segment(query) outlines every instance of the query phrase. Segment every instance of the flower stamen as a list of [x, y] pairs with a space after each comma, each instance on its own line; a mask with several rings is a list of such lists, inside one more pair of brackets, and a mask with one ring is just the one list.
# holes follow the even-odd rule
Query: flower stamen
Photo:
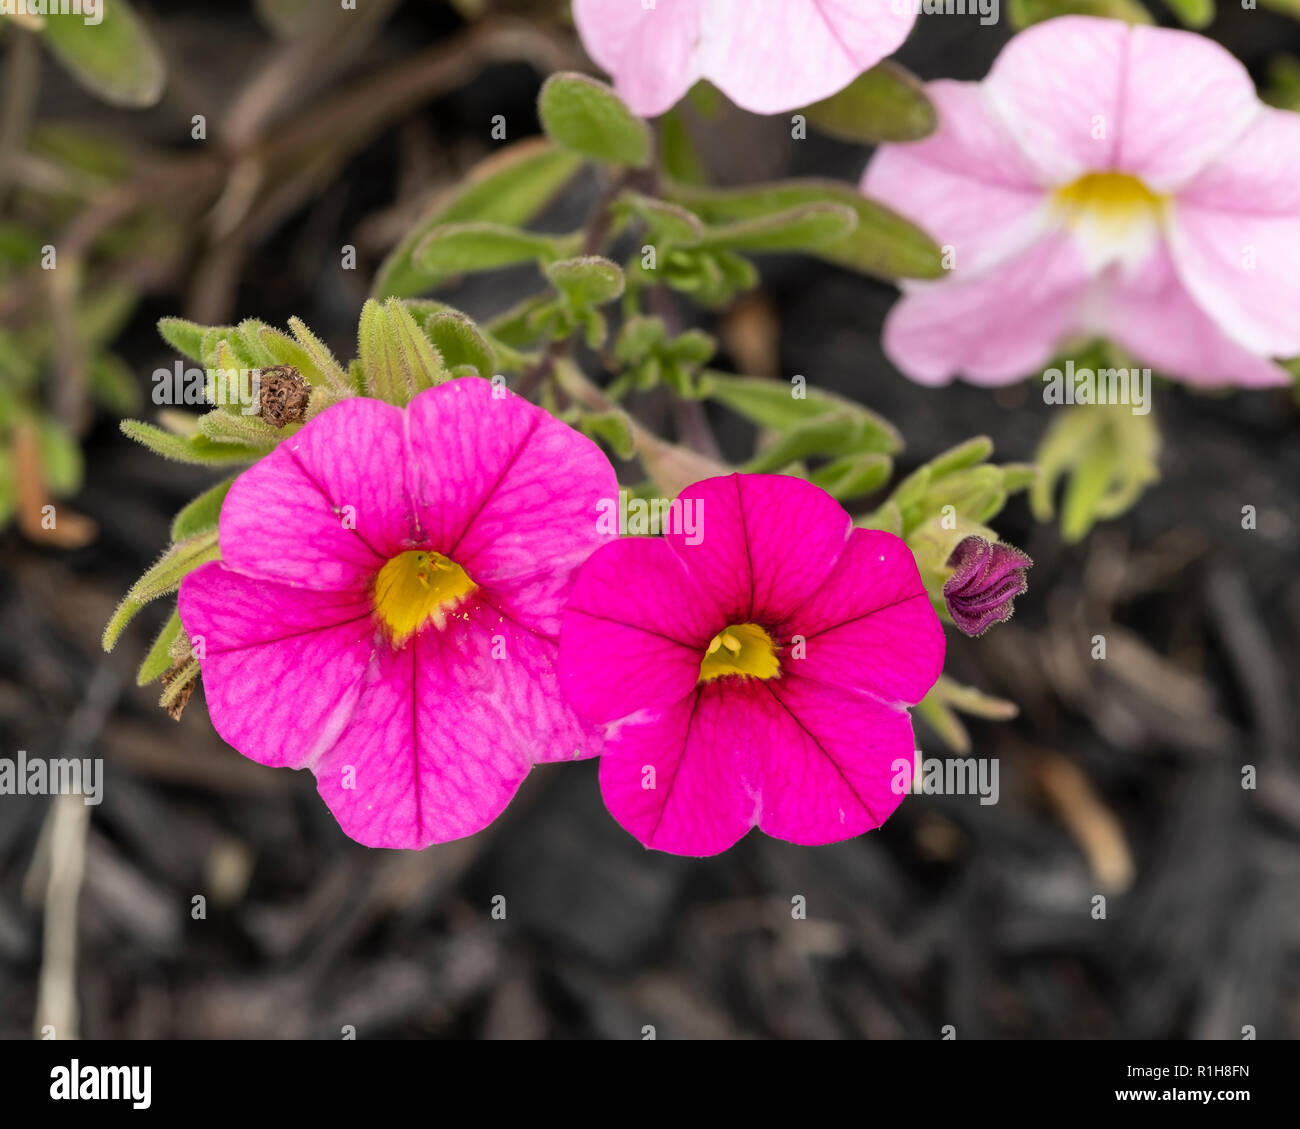
[[376, 576], [373, 595], [375, 612], [395, 645], [400, 646], [429, 622], [440, 630], [445, 626], [447, 613], [478, 587], [461, 566], [442, 554], [432, 551], [407, 551], [389, 560]]
[[701, 663], [700, 678], [701, 683], [729, 675], [770, 679], [780, 674], [780, 666], [776, 645], [769, 634], [759, 625], [750, 622], [731, 626], [714, 636], [708, 645]]

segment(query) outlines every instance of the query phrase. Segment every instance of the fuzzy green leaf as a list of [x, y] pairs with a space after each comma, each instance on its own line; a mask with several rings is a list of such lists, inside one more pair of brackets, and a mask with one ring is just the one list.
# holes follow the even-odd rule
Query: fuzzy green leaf
[[373, 299], [366, 301], [361, 315], [359, 331], [359, 355], [366, 391], [370, 395], [403, 408], [420, 392], [446, 380], [449, 375], [441, 359], [422, 329], [399, 299], [390, 298], [382, 304]]
[[217, 528], [221, 510], [224, 500], [234, 481], [233, 475], [197, 496], [178, 511], [172, 522], [170, 538], [174, 541], [183, 541], [194, 535]]
[[649, 163], [652, 150], [650, 132], [645, 122], [633, 114], [609, 86], [585, 75], [574, 73], [553, 74], [543, 85], [538, 102], [539, 118], [547, 135], [563, 148], [595, 160], [642, 168]]
[[576, 249], [576, 240], [532, 233], [504, 225], [478, 221], [469, 223], [448, 224], [434, 228], [417, 245], [412, 254], [414, 265], [429, 274], [443, 277], [492, 270], [525, 262], [551, 262]]
[[144, 686], [156, 680], [173, 666], [169, 649], [181, 633], [181, 623], [178, 611], [174, 610], [155, 638], [146, 656], [138, 670], [136, 681], [138, 686]]
[[457, 369], [466, 366], [472, 367], [480, 377], [490, 378], [495, 372], [494, 354], [492, 348], [472, 320], [463, 314], [449, 311], [432, 315], [422, 321], [421, 326], [449, 369]]
[[843, 205], [857, 212], [857, 225], [841, 237], [827, 241], [812, 250], [814, 256], [868, 274], [883, 277], [938, 278], [944, 274], [941, 249], [923, 230], [883, 205], [863, 197], [851, 186], [834, 181], [809, 179], [786, 181], [738, 189], [712, 189], [674, 183], [666, 186], [667, 197], [691, 210], [711, 225], [766, 217], [811, 203]]
[[412, 260], [412, 252], [432, 229], [446, 224], [480, 221], [518, 227], [534, 218], [574, 176], [582, 165], [582, 157], [553, 146], [543, 139], [532, 139], [507, 147], [473, 169], [465, 181], [434, 200], [424, 214], [382, 263], [370, 293], [374, 298], [414, 296], [446, 279], [416, 266]]
[[625, 283], [622, 270], [610, 260], [597, 256], [586, 256], [548, 264], [544, 273], [575, 309], [590, 310], [613, 301], [623, 294]]
[[720, 248], [750, 252], [808, 251], [845, 237], [857, 225], [857, 212], [853, 209], [836, 203], [809, 203], [791, 209], [708, 229], [698, 245], [705, 248]]
[[180, 436], [139, 420], [122, 420], [120, 426], [122, 432], [160, 456], [179, 462], [199, 465], [216, 466], [255, 462], [266, 453], [265, 449], [233, 443], [218, 443], [204, 435]]
[[164, 340], [183, 356], [200, 363], [204, 361], [203, 348], [203, 341], [208, 328], [178, 317], [164, 317], [157, 322], [157, 327]]
[[105, 651], [111, 651], [124, 629], [145, 604], [177, 589], [184, 577], [202, 565], [220, 557], [216, 530], [211, 530], [170, 546], [160, 559], [136, 581], [127, 594], [105, 629], [102, 641]]
[[914, 75], [890, 60], [885, 60], [864, 73], [848, 86], [830, 97], [809, 107], [804, 111], [809, 121], [819, 130], [849, 141], [867, 143], [912, 141], [928, 136], [937, 127], [937, 114], [925, 93], [924, 86]]
[[700, 391], [705, 397], [722, 403], [762, 427], [785, 430], [829, 415], [859, 420], [864, 444], [858, 450], [876, 450], [893, 455], [903, 449], [903, 438], [896, 428], [885, 419], [854, 401], [821, 390], [809, 388], [799, 382], [788, 382], [708, 372], [701, 378]]
[[162, 55], [128, 0], [113, 0], [100, 5], [101, 22], [90, 24], [80, 14], [48, 15], [41, 33], [53, 53], [84, 87], [111, 104], [135, 108], [154, 105], [160, 100], [165, 80], [165, 70]]

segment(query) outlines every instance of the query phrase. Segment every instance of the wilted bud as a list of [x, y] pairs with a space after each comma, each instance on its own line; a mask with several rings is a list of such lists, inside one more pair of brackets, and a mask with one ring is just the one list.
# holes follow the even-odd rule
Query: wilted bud
[[1000, 543], [992, 543], [978, 536], [968, 536], [958, 543], [947, 562], [954, 571], [943, 587], [946, 606], [956, 626], [967, 635], [979, 635], [995, 623], [1004, 622], [1012, 616], [1014, 599], [1028, 590], [1026, 571], [1033, 561], [1019, 549]]
[[260, 399], [259, 414], [268, 424], [278, 429], [304, 419], [310, 399], [311, 387], [295, 367], [288, 365], [275, 365], [260, 370], [258, 376]]

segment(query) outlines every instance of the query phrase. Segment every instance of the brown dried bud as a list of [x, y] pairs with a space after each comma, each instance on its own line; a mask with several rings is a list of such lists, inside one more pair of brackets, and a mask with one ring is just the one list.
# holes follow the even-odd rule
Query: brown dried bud
[[304, 419], [310, 398], [311, 386], [293, 365], [276, 365], [259, 370], [257, 376], [260, 398], [259, 414], [270, 426], [279, 429]]
[[[171, 720], [179, 721], [193, 694], [197, 681], [197, 669], [188, 669], [190, 663], [176, 663], [160, 677], [165, 688], [162, 702]], [[172, 685], [179, 677], [186, 680], [173, 694], [170, 689]]]

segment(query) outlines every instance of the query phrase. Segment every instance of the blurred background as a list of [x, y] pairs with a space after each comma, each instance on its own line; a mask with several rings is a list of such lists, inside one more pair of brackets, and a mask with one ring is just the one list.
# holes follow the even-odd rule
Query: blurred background
[[[1015, 619], [978, 640], [951, 638], [949, 674], [1021, 705], [1015, 721], [970, 723], [972, 750], [1000, 761], [1000, 802], [981, 807], [976, 796], [911, 796], [881, 831], [830, 848], [802, 849], [754, 834], [717, 859], [688, 860], [646, 852], [603, 811], [595, 762], [537, 768], [501, 820], [477, 837], [411, 854], [367, 850], [345, 839], [306, 774], [263, 768], [243, 759], [213, 734], [199, 690], [178, 722], [133, 677], [166, 609], [150, 606], [107, 657], [99, 637], [119, 598], [166, 544], [171, 515], [220, 474], [162, 462], [118, 433], [121, 414], [151, 415], [152, 372], [177, 360], [154, 327], [167, 314], [212, 324], [301, 317], [345, 359], [354, 353], [356, 319], [376, 266], [431, 198], [496, 148], [490, 119], [504, 114], [510, 141], [538, 133], [534, 101], [546, 73], [589, 68], [560, 1], [361, 0], [354, 13], [310, 1], [137, 4], [154, 51], [129, 76], [102, 75], [95, 93], [69, 73], [68, 48], [0, 23], [0, 391], [38, 412], [0, 417], [8, 517], [0, 538], [0, 755], [103, 757], [103, 804], [0, 795], [0, 1036], [167, 1038], [337, 1038], [347, 1024], [361, 1037], [600, 1037], [819, 1038], [1015, 1038], [1300, 1037], [1300, 755], [1295, 687], [1300, 670], [1300, 449], [1296, 402], [1287, 391], [1211, 396], [1158, 386], [1162, 478], [1128, 515], [1069, 548], [1017, 498], [998, 521], [1000, 534], [1036, 560]], [[921, 389], [891, 369], [878, 344], [893, 287], [805, 259], [768, 257], [760, 289], [705, 325], [724, 343], [720, 369], [808, 381], [856, 397], [905, 433], [904, 472], [976, 433], [993, 437], [1001, 460], [1029, 460], [1050, 418], [1036, 387]], [[690, 123], [719, 184], [810, 174], [857, 181], [869, 151], [815, 135], [792, 142], [788, 119], [760, 119], [725, 106]], [[922, 16], [898, 59], [922, 77], [980, 78], [1011, 31], [1005, 18], [990, 28], [973, 16]], [[1261, 88], [1300, 90], [1300, 25], [1280, 13], [1225, 7], [1208, 31], [1247, 63]], [[481, 317], [530, 293], [528, 270], [484, 277], [437, 295]], [[542, 221], [559, 231], [580, 221], [600, 187], [580, 180]], [[723, 430], [722, 446], [739, 459], [750, 436]], [[43, 245], [57, 247], [57, 271], [33, 266]], [[57, 501], [57, 530], [41, 529], [41, 506]], [[920, 747], [945, 755], [935, 736], [918, 724]], [[1106, 661], [1091, 659], [1094, 635], [1107, 637]]]

